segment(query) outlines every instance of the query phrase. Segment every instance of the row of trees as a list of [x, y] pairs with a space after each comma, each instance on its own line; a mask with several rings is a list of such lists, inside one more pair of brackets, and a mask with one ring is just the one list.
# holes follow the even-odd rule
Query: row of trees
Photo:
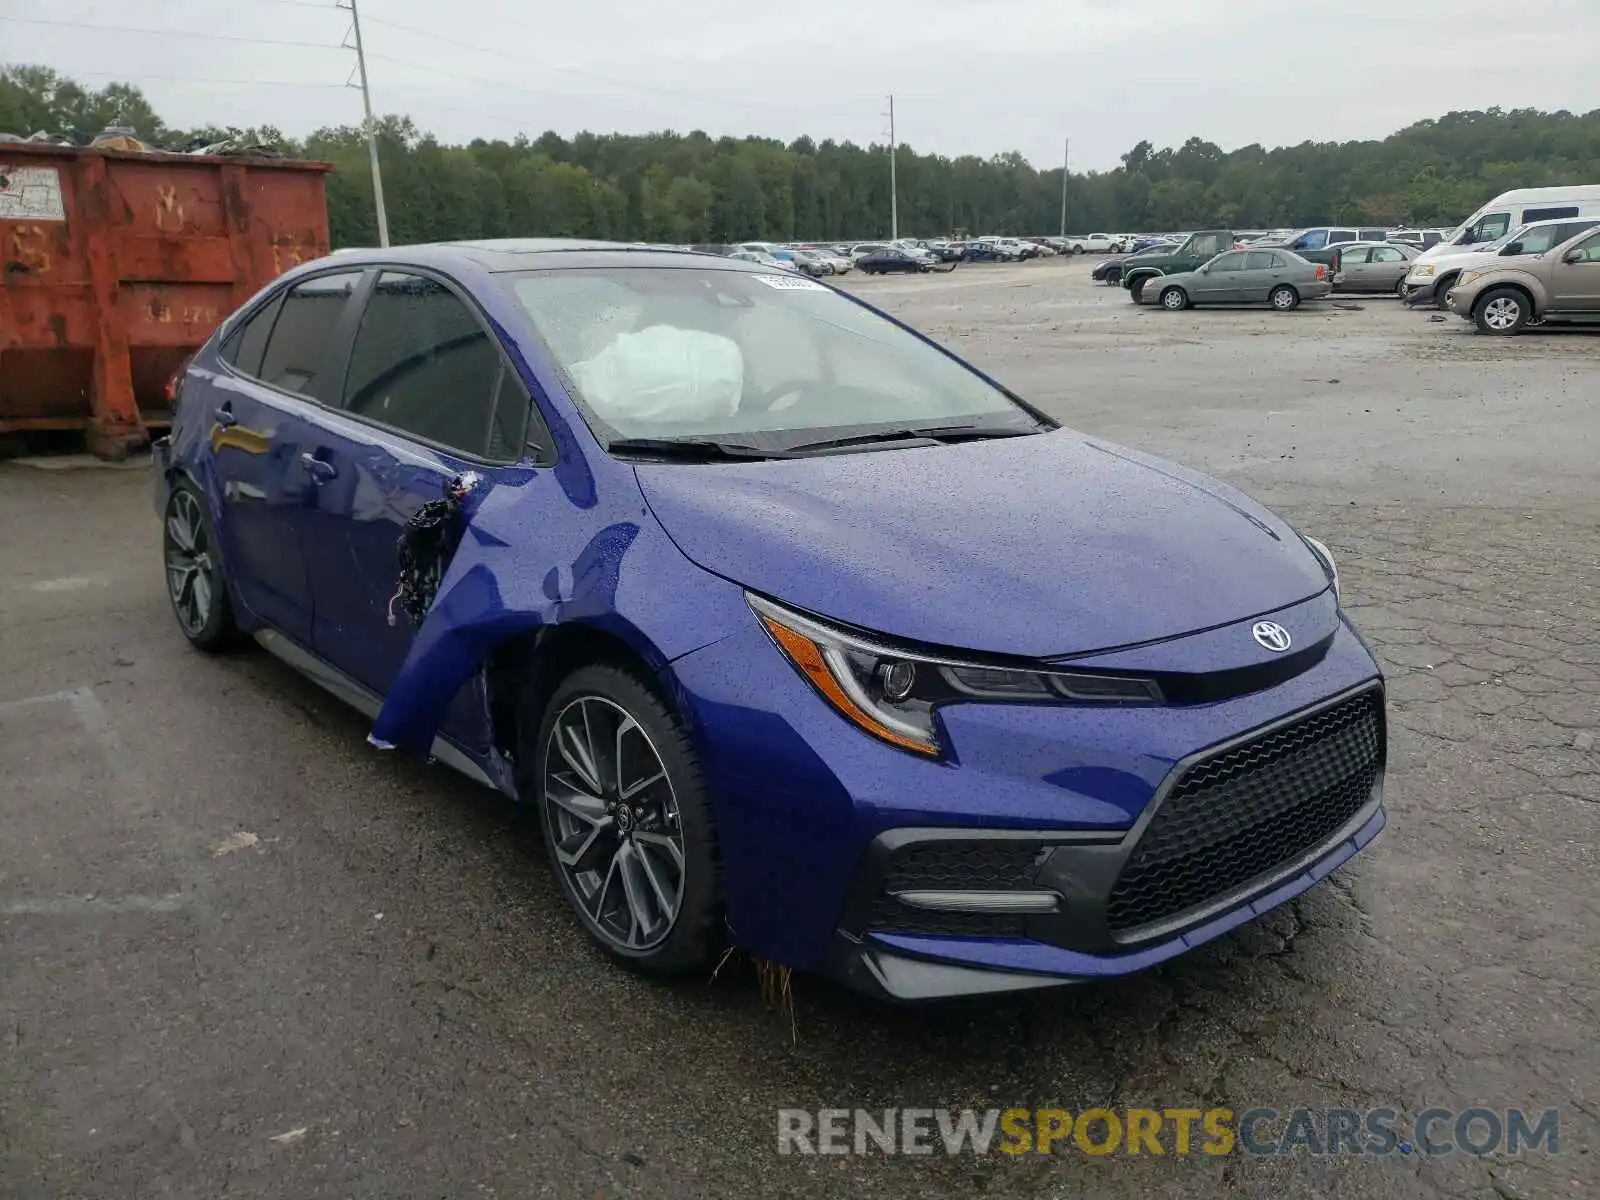
[[[591, 236], [673, 242], [865, 238], [888, 234], [890, 176], [886, 145], [716, 137], [701, 132], [521, 137], [513, 141], [477, 139], [464, 146], [445, 145], [401, 115], [379, 122], [380, 155], [394, 241], [514, 235]], [[1454, 224], [1493, 194], [1508, 188], [1600, 180], [1600, 110], [1585, 114], [1493, 109], [1421, 121], [1381, 141], [1316, 143], [1273, 149], [1252, 145], [1228, 152], [1197, 137], [1163, 150], [1140, 141], [1114, 170], [1067, 176], [1068, 223], [1074, 231], [1172, 229], [1214, 224], [1234, 228], [1287, 227], [1333, 221], [1369, 224]], [[0, 130], [65, 132], [84, 140], [109, 124], [128, 125], [153, 144], [172, 146], [236, 136], [337, 165], [327, 187], [334, 245], [373, 244], [376, 236], [365, 135], [358, 126], [331, 126], [296, 142], [272, 128], [175, 130], [167, 128], [136, 87], [117, 83], [95, 92], [40, 66], [0, 68]], [[1039, 171], [1016, 152], [951, 158], [900, 146], [896, 161], [901, 230], [926, 236], [954, 230], [1034, 235], [1059, 229], [1062, 170]]]

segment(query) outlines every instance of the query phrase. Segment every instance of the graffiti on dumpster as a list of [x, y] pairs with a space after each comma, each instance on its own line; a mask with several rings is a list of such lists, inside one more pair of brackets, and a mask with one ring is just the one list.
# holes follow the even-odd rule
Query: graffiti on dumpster
[[9, 166], [0, 162], [0, 220], [49, 221], [65, 221], [65, 215], [58, 169], [51, 167], [31, 167]]
[[160, 231], [181, 230], [184, 224], [185, 211], [177, 196], [177, 189], [170, 185], [159, 186], [155, 211], [155, 226]]

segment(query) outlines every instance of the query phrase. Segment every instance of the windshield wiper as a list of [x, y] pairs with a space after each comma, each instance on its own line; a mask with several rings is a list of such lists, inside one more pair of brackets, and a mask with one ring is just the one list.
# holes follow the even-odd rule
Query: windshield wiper
[[701, 438], [624, 437], [611, 440], [605, 445], [609, 453], [636, 455], [690, 462], [702, 462], [732, 460], [754, 460], [787, 457], [787, 451]]
[[982, 425], [973, 424], [892, 428], [787, 446], [790, 453], [803, 453], [884, 442], [923, 441], [950, 443], [997, 438], [1025, 436], [1046, 431], [1041, 427], [1024, 428], [1012, 425]]

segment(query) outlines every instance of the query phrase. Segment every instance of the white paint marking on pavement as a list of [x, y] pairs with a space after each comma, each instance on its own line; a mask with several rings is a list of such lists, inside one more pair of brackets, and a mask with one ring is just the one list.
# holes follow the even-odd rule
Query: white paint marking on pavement
[[258, 847], [260, 840], [257, 834], [247, 831], [238, 831], [222, 841], [213, 851], [213, 858], [221, 858], [240, 850]]
[[29, 590], [42, 593], [52, 593], [82, 590], [87, 588], [108, 586], [110, 581], [108, 577], [103, 575], [80, 575], [40, 581], [27, 586]]
[[159, 896], [134, 895], [103, 897], [96, 896], [39, 898], [22, 898], [0, 901], [0, 916], [76, 916], [133, 913], [168, 913], [182, 911], [193, 907], [194, 901], [188, 896], [174, 894]]
[[304, 1138], [309, 1131], [309, 1127], [299, 1127], [277, 1135], [270, 1136], [269, 1140], [282, 1145], [290, 1145]]

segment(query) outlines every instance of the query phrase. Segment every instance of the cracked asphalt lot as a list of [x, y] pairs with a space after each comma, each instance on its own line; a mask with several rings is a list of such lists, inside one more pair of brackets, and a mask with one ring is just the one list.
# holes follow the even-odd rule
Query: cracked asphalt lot
[[[795, 980], [797, 1041], [738, 961], [710, 982], [652, 987], [602, 961], [561, 907], [533, 825], [509, 805], [440, 769], [371, 753], [360, 718], [260, 653], [209, 660], [186, 649], [167, 608], [143, 470], [0, 468], [0, 1120], [0, 1196], [13, 1197], [886, 1197], [1253, 1196], [1579, 1197], [1600, 1194], [1600, 747], [1600, 336], [1546, 333], [1493, 341], [1381, 300], [1288, 313], [1146, 311], [1089, 282], [1081, 261], [852, 283], [1079, 428], [1182, 460], [1249, 489], [1336, 550], [1349, 607], [1389, 670], [1392, 734], [1388, 829], [1368, 852], [1292, 906], [1164, 968], [1114, 984], [929, 1009], [889, 1010], [809, 977]], [[778, 1107], [1394, 1107], [1561, 1109], [1560, 1153], [1512, 1158], [1088, 1157], [1069, 1145], [1043, 1157], [779, 1157]]]

